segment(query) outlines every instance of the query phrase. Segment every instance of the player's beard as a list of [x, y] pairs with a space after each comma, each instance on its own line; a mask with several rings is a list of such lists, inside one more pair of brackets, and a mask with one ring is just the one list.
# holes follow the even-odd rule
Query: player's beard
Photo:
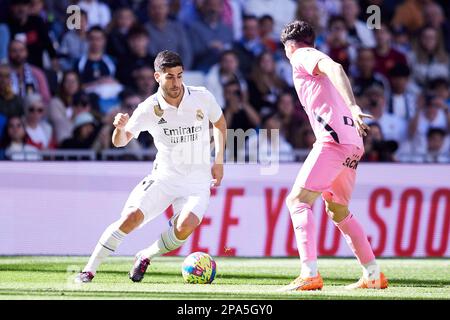
[[163, 88], [164, 94], [169, 97], [173, 99], [175, 99], [179, 98], [182, 93], [182, 88], [180, 87], [173, 87], [169, 89]]

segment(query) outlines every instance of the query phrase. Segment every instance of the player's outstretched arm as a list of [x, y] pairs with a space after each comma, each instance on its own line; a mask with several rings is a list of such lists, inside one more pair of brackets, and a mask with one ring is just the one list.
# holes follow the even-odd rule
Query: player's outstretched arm
[[115, 128], [115, 129], [112, 136], [112, 142], [115, 147], [123, 147], [127, 145], [131, 140], [133, 137], [132, 133], [129, 132], [125, 130], [125, 126], [128, 122], [129, 118], [129, 114], [118, 113], [115, 117], [113, 124]]
[[223, 172], [224, 154], [226, 139], [226, 134], [227, 126], [225, 118], [223, 114], [222, 114], [218, 121], [213, 124], [213, 132], [215, 148], [215, 160], [211, 170], [212, 175], [213, 179], [213, 186], [219, 187], [224, 174]]
[[361, 108], [357, 105], [351, 86], [350, 81], [347, 76], [341, 64], [337, 63], [331, 59], [320, 59], [314, 71], [318, 74], [326, 75], [341, 95], [346, 103], [350, 110], [358, 132], [359, 136], [365, 136], [367, 135], [366, 131], [370, 129], [368, 125], [364, 123], [364, 118], [373, 118], [370, 114], [366, 114], [362, 112]]

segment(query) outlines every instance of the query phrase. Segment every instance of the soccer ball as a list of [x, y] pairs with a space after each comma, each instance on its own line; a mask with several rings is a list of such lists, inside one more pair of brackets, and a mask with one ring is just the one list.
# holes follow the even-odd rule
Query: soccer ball
[[185, 282], [192, 284], [208, 284], [212, 283], [215, 277], [216, 273], [216, 264], [212, 257], [206, 253], [200, 252], [195, 252], [187, 256], [183, 263], [182, 268], [182, 274]]

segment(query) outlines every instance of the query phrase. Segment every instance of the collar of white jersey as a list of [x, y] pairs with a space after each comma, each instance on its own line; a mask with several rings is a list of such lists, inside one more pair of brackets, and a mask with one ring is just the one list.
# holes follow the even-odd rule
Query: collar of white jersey
[[[169, 104], [164, 98], [162, 94], [162, 90], [161, 87], [159, 87], [156, 94], [158, 103], [163, 110], [170, 108], [174, 108], [177, 109], [176, 107]], [[183, 96], [178, 107], [179, 108], [181, 107], [187, 95], [189, 95], [189, 91], [185, 84], [183, 82], [183, 86], [184, 90]]]

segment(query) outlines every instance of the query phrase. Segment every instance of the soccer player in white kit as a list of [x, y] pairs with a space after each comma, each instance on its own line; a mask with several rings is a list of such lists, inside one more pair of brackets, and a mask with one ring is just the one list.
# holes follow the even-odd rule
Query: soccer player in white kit
[[[163, 213], [166, 208], [173, 204], [174, 215], [169, 222], [169, 228], [160, 235], [159, 239], [147, 248], [137, 253], [134, 265], [129, 273], [130, 279], [135, 282], [141, 281], [151, 260], [155, 257], [179, 248], [200, 223], [209, 203], [211, 186], [220, 186], [223, 175], [223, 160], [226, 130], [226, 122], [221, 109], [214, 97], [206, 88], [186, 86], [183, 82], [183, 64], [178, 54], [170, 51], [161, 51], [155, 59], [155, 78], [159, 85], [158, 91], [139, 105], [132, 115], [117, 113], [114, 122], [115, 129], [112, 138], [113, 144], [117, 147], [125, 147], [133, 138], [138, 138], [140, 132], [147, 131], [153, 136], [155, 145], [158, 150], [151, 174], [143, 179], [132, 191], [122, 211], [120, 219], [109, 226], [101, 236], [87, 264], [77, 277], [75, 282], [90, 282], [95, 276], [97, 269], [104, 259], [116, 250], [126, 235]], [[210, 131], [209, 122], [213, 124], [215, 159], [211, 167]]]

